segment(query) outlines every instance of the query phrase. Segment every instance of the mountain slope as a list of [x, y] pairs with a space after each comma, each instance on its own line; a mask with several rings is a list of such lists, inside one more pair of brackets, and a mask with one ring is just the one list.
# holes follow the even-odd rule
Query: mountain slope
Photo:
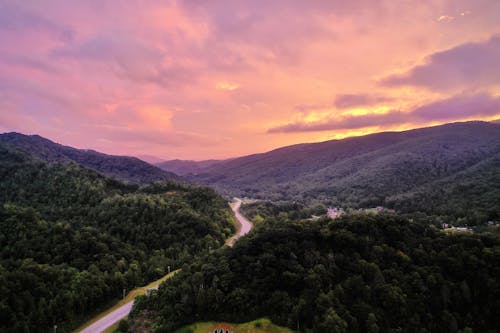
[[94, 170], [103, 174], [120, 180], [143, 183], [149, 183], [154, 181], [179, 179], [176, 175], [158, 168], [135, 157], [109, 155], [97, 152], [92, 150], [78, 149], [53, 142], [38, 135], [28, 135], [13, 132], [9, 133], [0, 134], [0, 142], [4, 142], [12, 145], [22, 151], [48, 162], [69, 163], [73, 162]]
[[73, 162], [101, 173], [107, 176], [126, 181], [145, 183], [149, 183], [154, 181], [179, 179], [175, 174], [162, 170], [139, 159], [134, 157], [109, 155], [90, 150], [78, 149], [56, 143], [37, 135], [28, 135], [12, 132], [10, 133], [0, 134], [0, 141], [14, 146], [18, 149], [43, 160], [48, 162], [69, 163]]
[[470, 217], [464, 223], [474, 223], [500, 219], [500, 153], [456, 174], [416, 188], [403, 194], [391, 196], [387, 198], [388, 205], [395, 208], [399, 211], [406, 212], [417, 211], [442, 215], [462, 217], [466, 216]]
[[275, 199], [287, 199], [324, 200], [339, 204], [354, 206], [369, 206], [385, 204], [388, 197], [407, 192], [421, 186], [435, 182], [468, 169], [500, 152], [500, 125], [484, 122], [464, 122], [402, 132], [387, 132], [358, 137], [308, 144], [295, 145], [274, 150], [266, 153], [247, 156], [220, 163], [205, 169], [205, 173], [191, 178], [196, 181], [213, 186], [226, 194]]
[[167, 171], [174, 173], [181, 176], [192, 174], [196, 175], [202, 172], [206, 169], [224, 161], [219, 160], [207, 160], [201, 161], [183, 160], [169, 160], [154, 164], [161, 169]]

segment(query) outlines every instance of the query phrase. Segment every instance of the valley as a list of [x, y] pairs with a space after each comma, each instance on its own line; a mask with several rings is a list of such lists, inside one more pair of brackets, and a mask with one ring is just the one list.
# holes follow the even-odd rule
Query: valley
[[[485, 331], [494, 329], [498, 297], [496, 254], [499, 248], [500, 125], [473, 121], [396, 133], [390, 133], [281, 148], [271, 152], [222, 161], [165, 164], [196, 171], [177, 175], [137, 160], [78, 150], [38, 137], [8, 133], [0, 136], [0, 200], [0, 240], [2, 247], [0, 271], [4, 297], [0, 309], [3, 332], [43, 332], [57, 326], [58, 332], [195, 332], [220, 323], [238, 332], [254, 329], [264, 332], [326, 332], [411, 330], [415, 327], [454, 332], [456, 327]], [[114, 166], [124, 163], [127, 174]], [[131, 291], [120, 301], [124, 289]], [[12, 291], [24, 289], [19, 297]]]
[[500, 0], [406, 0], [402, 1], [338, 0], [291, 1], [213, 0], [119, 1], [60, 0], [38, 1], [0, 0], [0, 333], [500, 333]]

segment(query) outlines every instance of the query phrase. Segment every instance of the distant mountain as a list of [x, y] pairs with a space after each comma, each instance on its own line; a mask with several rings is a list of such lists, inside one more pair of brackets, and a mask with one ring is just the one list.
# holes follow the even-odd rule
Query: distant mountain
[[143, 154], [141, 155], [136, 155], [135, 157], [154, 165], [156, 164], [164, 161], [168, 159], [158, 157], [153, 155], [149, 155]]
[[[228, 195], [245, 196], [270, 199], [319, 200], [350, 206], [368, 206], [381, 205], [396, 201], [397, 196], [416, 191], [412, 196], [416, 196], [424, 186], [443, 186], [447, 182], [458, 182], [452, 176], [473, 168], [480, 163], [496, 156], [500, 153], [500, 124], [476, 121], [450, 124], [401, 132], [386, 132], [318, 143], [302, 144], [280, 148], [266, 153], [247, 156], [219, 163], [204, 169], [202, 174], [192, 177], [194, 181], [212, 186]], [[488, 170], [499, 175], [498, 163], [490, 162]], [[482, 172], [483, 168], [475, 171]], [[495, 209], [499, 209], [498, 203]]]
[[177, 159], [175, 160], [171, 160], [158, 163], [154, 164], [158, 167], [166, 171], [172, 172], [180, 176], [183, 176], [191, 174], [195, 175], [201, 173], [206, 169], [222, 162], [225, 162], [222, 160], [206, 160], [202, 161], [182, 160]]
[[180, 178], [177, 175], [160, 169], [139, 159], [134, 157], [109, 155], [91, 150], [78, 149], [56, 143], [38, 135], [28, 135], [12, 132], [10, 133], [0, 134], [0, 141], [11, 145], [22, 151], [47, 162], [70, 163], [75, 163], [94, 170], [107, 176], [126, 181], [145, 183], [162, 180], [172, 180]]

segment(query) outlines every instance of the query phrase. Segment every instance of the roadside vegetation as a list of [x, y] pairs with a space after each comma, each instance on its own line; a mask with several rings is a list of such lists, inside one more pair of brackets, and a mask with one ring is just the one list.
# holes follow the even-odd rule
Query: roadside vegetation
[[216, 329], [222, 329], [231, 331], [235, 333], [292, 333], [292, 330], [282, 327], [273, 324], [269, 319], [265, 318], [261, 318], [250, 322], [239, 324], [219, 322], [209, 322], [197, 323], [190, 325], [184, 327], [174, 332], [177, 333], [203, 333], [212, 332]]

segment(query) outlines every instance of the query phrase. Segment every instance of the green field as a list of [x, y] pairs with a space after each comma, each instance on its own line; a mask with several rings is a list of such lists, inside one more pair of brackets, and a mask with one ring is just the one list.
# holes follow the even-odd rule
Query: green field
[[267, 318], [262, 318], [247, 323], [237, 324], [228, 323], [220, 322], [205, 322], [192, 324], [179, 329], [174, 333], [203, 333], [212, 332], [216, 329], [224, 328], [222, 329], [227, 330], [237, 333], [292, 333], [293, 331], [287, 328], [281, 327], [274, 324]]

